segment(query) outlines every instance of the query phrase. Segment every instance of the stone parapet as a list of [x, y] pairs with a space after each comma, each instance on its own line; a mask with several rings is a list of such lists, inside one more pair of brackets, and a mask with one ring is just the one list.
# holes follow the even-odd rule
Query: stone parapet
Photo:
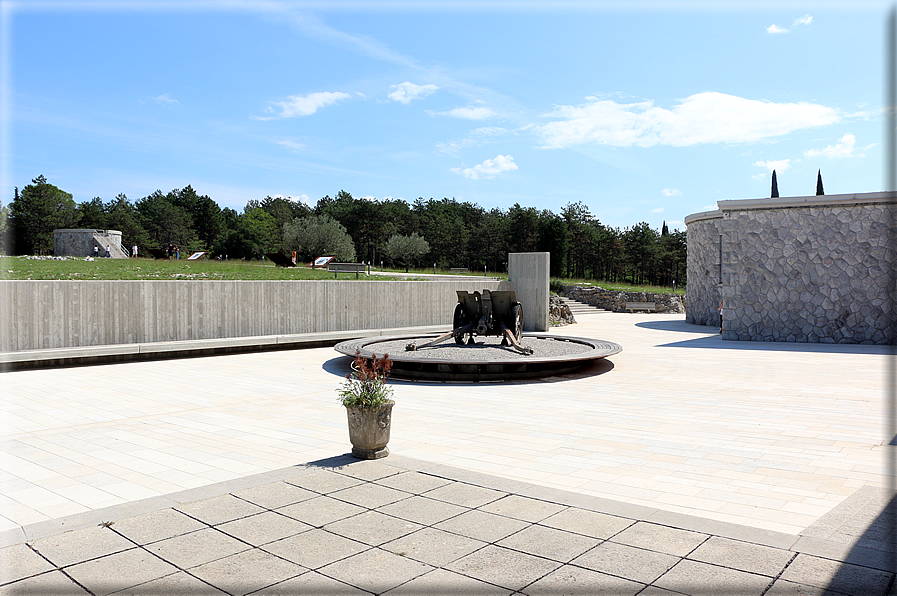
[[674, 294], [666, 294], [642, 292], [635, 292], [608, 290], [596, 286], [586, 287], [574, 285], [565, 287], [561, 295], [600, 308], [614, 312], [631, 312], [624, 305], [628, 302], [654, 302], [656, 306], [655, 313], [677, 313], [684, 314], [686, 311], [682, 296]]

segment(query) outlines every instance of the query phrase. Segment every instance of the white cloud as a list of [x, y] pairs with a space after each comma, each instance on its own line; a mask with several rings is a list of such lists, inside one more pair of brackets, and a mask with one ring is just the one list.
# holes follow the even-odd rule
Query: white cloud
[[766, 173], [757, 173], [759, 174], [752, 175], [752, 178], [757, 180], [761, 180], [765, 179], [766, 175]]
[[[273, 103], [280, 108], [280, 112], [270, 117], [255, 117], [255, 119], [264, 120], [268, 120], [276, 118], [286, 118], [312, 115], [319, 109], [326, 106], [351, 97], [348, 93], [340, 92], [317, 92], [302, 96], [289, 96], [286, 101]], [[265, 110], [270, 114], [275, 112], [274, 108], [270, 107]]]
[[274, 140], [275, 143], [294, 151], [301, 151], [306, 149], [306, 145], [302, 143], [288, 139], [282, 140]]
[[753, 164], [756, 166], [768, 168], [767, 169], [771, 172], [776, 169], [779, 173], [790, 169], [790, 159], [783, 159], [785, 160], [780, 160], [758, 161]]
[[619, 104], [609, 100], [592, 101], [578, 106], [559, 106], [547, 116], [558, 119], [537, 128], [545, 148], [559, 148], [592, 143], [623, 147], [634, 146], [648, 147], [656, 145], [685, 146], [716, 143], [743, 143], [760, 141], [802, 129], [832, 124], [843, 118], [836, 109], [812, 103], [778, 103], [748, 99], [716, 92], [703, 92], [687, 97], [671, 110], [655, 107], [652, 101], [627, 104]]
[[663, 207], [659, 207], [651, 210], [651, 213], [662, 213], [664, 212], [664, 208]]
[[449, 111], [441, 112], [437, 112], [438, 115], [442, 115], [471, 120], [480, 120], [493, 117], [497, 115], [491, 108], [479, 106], [477, 107], [461, 107], [455, 108]]
[[715, 210], [719, 207], [717, 206], [719, 205], [713, 204], [709, 205], [706, 205], [701, 208], [703, 210], [707, 211], [711, 210]]
[[[803, 154], [807, 157], [814, 157], [821, 156], [829, 158], [855, 157], [861, 157], [865, 154], [859, 153], [854, 153], [856, 139], [854, 135], [850, 133], [846, 133], [842, 137], [836, 144], [828, 146], [820, 150], [810, 149]], [[870, 145], [864, 148], [872, 147], [874, 145]]]
[[151, 98], [158, 103], [171, 105], [172, 104], [179, 104], [179, 101], [171, 98], [167, 93]]
[[677, 227], [683, 224], [683, 222], [678, 220], [669, 220], [671, 221], [667, 221], [668, 228], [673, 229], [679, 229], [677, 228], [673, 228], [673, 226], [677, 226]]
[[309, 196], [306, 194], [302, 194], [295, 196], [285, 196], [280, 194], [276, 194], [271, 198], [281, 198], [290, 201], [302, 203], [313, 207], [314, 206], [311, 202]]
[[[793, 22], [792, 27], [804, 26], [808, 26], [813, 22], [813, 18], [809, 13], [803, 16], [798, 18]], [[787, 34], [791, 30], [780, 27], [775, 24], [771, 24], [766, 30], [769, 35], [778, 34]]]
[[496, 137], [502, 136], [510, 132], [506, 129], [501, 127], [480, 127], [470, 132], [463, 138], [445, 143], [437, 143], [436, 148], [438, 152], [450, 155], [458, 155], [462, 149], [472, 146], [476, 146], [495, 142]]
[[682, 192], [680, 190], [676, 189], [664, 188], [660, 193], [667, 197], [674, 196], [682, 196]]
[[425, 97], [435, 92], [439, 88], [435, 85], [431, 84], [421, 85], [417, 85], [407, 81], [397, 85], [391, 85], [390, 88], [395, 90], [388, 94], [388, 97], [393, 100], [406, 105], [410, 103], [413, 99]]
[[493, 159], [487, 159], [482, 163], [470, 168], [450, 168], [451, 172], [460, 174], [467, 178], [475, 180], [481, 178], [490, 179], [501, 173], [518, 169], [517, 164], [513, 162], [513, 157], [509, 155], [498, 155]]

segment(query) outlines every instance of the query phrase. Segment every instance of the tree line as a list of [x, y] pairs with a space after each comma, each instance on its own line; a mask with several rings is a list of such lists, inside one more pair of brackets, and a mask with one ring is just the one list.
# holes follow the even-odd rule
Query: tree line
[[418, 199], [411, 203], [397, 199], [372, 200], [354, 197], [345, 191], [319, 199], [314, 206], [280, 197], [249, 200], [241, 212], [220, 205], [189, 186], [163, 194], [160, 190], [133, 202], [122, 193], [107, 202], [99, 197], [80, 203], [41, 176], [16, 192], [13, 201], [0, 214], [0, 229], [6, 250], [18, 254], [52, 254], [54, 228], [112, 229], [121, 231], [124, 247], [163, 248], [172, 243], [185, 252], [204, 250], [214, 257], [257, 259], [268, 253], [297, 251], [297, 257], [307, 262], [317, 257], [334, 255], [340, 261], [360, 261], [406, 267], [467, 268], [471, 270], [506, 271], [508, 252], [551, 252], [551, 276], [658, 285], [684, 284], [686, 268], [686, 232], [663, 227], [657, 231], [644, 222], [621, 229], [603, 225], [582, 201], [568, 204], [557, 213], [516, 204], [508, 209], [485, 209], [476, 204], [449, 199]]

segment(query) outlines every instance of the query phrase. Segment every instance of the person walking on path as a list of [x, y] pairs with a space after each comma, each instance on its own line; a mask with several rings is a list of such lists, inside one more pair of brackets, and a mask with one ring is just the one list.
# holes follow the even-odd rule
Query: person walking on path
[[108, 245], [106, 247], [106, 258], [111, 258], [111, 247], [112, 246]]
[[136, 258], [138, 254], [138, 248], [136, 244], [135, 243], [132, 247], [132, 258]]

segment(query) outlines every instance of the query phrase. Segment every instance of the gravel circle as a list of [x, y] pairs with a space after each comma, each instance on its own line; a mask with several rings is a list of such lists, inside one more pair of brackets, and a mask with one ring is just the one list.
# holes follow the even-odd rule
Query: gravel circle
[[501, 346], [502, 338], [493, 336], [476, 336], [476, 345], [457, 345], [452, 337], [441, 343], [414, 351], [406, 351], [404, 347], [410, 343], [425, 343], [433, 338], [424, 337], [369, 343], [364, 344], [366, 350], [378, 355], [389, 354], [402, 360], [419, 359], [438, 359], [460, 361], [473, 361], [522, 360], [537, 358], [562, 357], [594, 351], [592, 346], [574, 341], [561, 339], [530, 337], [524, 336], [521, 341], [522, 345], [533, 349], [533, 355], [526, 355], [509, 346], [505, 347]]

